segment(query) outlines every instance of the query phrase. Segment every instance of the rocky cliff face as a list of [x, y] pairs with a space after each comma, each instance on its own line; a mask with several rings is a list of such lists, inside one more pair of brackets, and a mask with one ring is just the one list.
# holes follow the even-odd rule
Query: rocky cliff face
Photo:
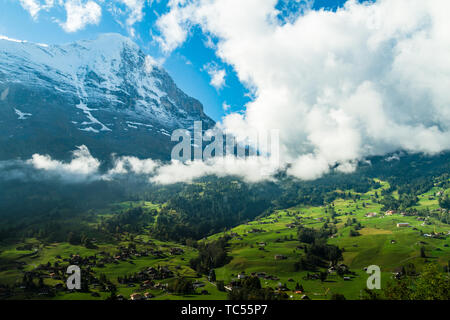
[[57, 158], [69, 157], [69, 152], [79, 145], [86, 145], [95, 156], [106, 159], [112, 154], [168, 159], [173, 145], [170, 140], [171, 131], [179, 128], [192, 129], [194, 121], [203, 121], [204, 128], [210, 128], [215, 124], [203, 111], [202, 104], [181, 91], [163, 68], [159, 66], [134, 43], [127, 38], [114, 34], [106, 34], [93, 41], [84, 41], [58, 46], [52, 46], [0, 39], [0, 154], [0, 160], [29, 157], [35, 153], [48, 154]]

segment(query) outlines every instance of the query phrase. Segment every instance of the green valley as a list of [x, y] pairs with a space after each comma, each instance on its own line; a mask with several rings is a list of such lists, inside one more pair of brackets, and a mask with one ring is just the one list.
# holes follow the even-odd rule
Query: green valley
[[[353, 190], [335, 190], [337, 197], [324, 205], [297, 205], [282, 209], [272, 208], [235, 226], [199, 239], [162, 234], [157, 224], [163, 215], [178, 219], [177, 212], [167, 203], [158, 204], [144, 201], [130, 201], [115, 203], [101, 209], [92, 209], [82, 215], [86, 231], [80, 235], [68, 234], [66, 241], [53, 242], [23, 235], [20, 242], [3, 241], [0, 250], [0, 299], [61, 299], [68, 300], [107, 299], [190, 300], [251, 298], [250, 294], [242, 296], [242, 288], [250, 284], [268, 299], [328, 299], [343, 298], [355, 300], [373, 298], [366, 288], [367, 266], [376, 265], [381, 269], [381, 290], [375, 290], [375, 297], [382, 298], [387, 285], [405, 277], [416, 278], [431, 265], [444, 275], [449, 272], [450, 254], [450, 225], [448, 208], [441, 207], [443, 201], [450, 193], [447, 180], [440, 179], [427, 191], [418, 195], [414, 205], [405, 208], [397, 206], [401, 198], [388, 182], [375, 179], [367, 192], [357, 192]], [[66, 290], [66, 270], [69, 265], [78, 265], [81, 269], [83, 287], [79, 290]], [[393, 209], [391, 201], [397, 202]], [[172, 242], [168, 238], [179, 239]]]

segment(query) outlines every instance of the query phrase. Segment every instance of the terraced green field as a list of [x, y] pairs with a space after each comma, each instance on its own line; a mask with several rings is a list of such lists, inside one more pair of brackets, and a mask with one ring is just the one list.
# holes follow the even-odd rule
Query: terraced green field
[[[330, 215], [328, 207], [307, 207], [299, 206], [284, 210], [276, 211], [269, 215], [238, 226], [225, 232], [233, 236], [228, 248], [231, 261], [226, 265], [216, 270], [217, 280], [222, 280], [227, 284], [244, 271], [246, 275], [263, 272], [277, 279], [261, 279], [262, 286], [276, 288], [280, 283], [285, 284], [290, 290], [286, 292], [291, 299], [300, 299], [303, 294], [307, 294], [311, 299], [329, 299], [333, 293], [342, 293], [348, 299], [359, 299], [362, 291], [366, 286], [368, 275], [363, 269], [371, 265], [379, 265], [382, 272], [382, 286], [392, 279], [392, 274], [397, 268], [413, 262], [419, 272], [426, 263], [435, 262], [442, 266], [447, 265], [450, 258], [450, 237], [439, 239], [424, 236], [423, 234], [440, 233], [449, 234], [450, 226], [434, 218], [429, 218], [426, 226], [414, 216], [404, 216], [400, 214], [386, 215], [381, 211], [382, 205], [376, 202], [375, 195], [390, 187], [387, 183], [381, 182], [382, 188], [360, 195], [358, 200], [337, 199], [331, 205], [336, 213], [337, 234], [328, 239], [328, 243], [336, 245], [344, 250], [342, 263], [346, 264], [355, 275], [346, 280], [331, 272], [326, 281], [305, 279], [308, 272], [295, 270], [294, 265], [304, 253], [297, 238], [297, 227], [290, 228], [290, 224], [299, 221], [304, 227], [320, 229]], [[3, 246], [0, 250], [0, 283], [10, 285], [20, 283], [24, 271], [31, 271], [39, 265], [58, 262], [72, 255], [91, 256], [104, 252], [114, 254], [119, 246], [127, 247], [130, 243], [136, 244], [136, 250], [155, 249], [163, 251], [163, 256], [131, 257], [125, 261], [121, 261], [92, 269], [96, 275], [104, 274], [117, 288], [117, 293], [127, 297], [136, 292], [150, 292], [156, 300], [161, 299], [195, 300], [200, 299], [227, 299], [227, 293], [219, 291], [216, 286], [190, 268], [189, 261], [199, 254], [196, 249], [175, 243], [159, 241], [151, 238], [146, 234], [137, 236], [131, 240], [125, 236], [116, 243], [97, 243], [98, 249], [90, 249], [65, 243], [43, 244], [35, 239], [28, 239], [22, 244]], [[177, 276], [181, 276], [202, 282], [204, 286], [198, 289], [196, 294], [182, 296], [168, 293], [162, 290], [142, 290], [137, 286], [131, 286], [118, 283], [117, 278], [136, 273], [147, 267], [167, 266]], [[53, 299], [81, 300], [88, 299], [106, 299], [110, 293], [102, 292], [97, 288], [91, 288], [91, 293], [68, 292], [64, 291], [58, 293]], [[140, 205], [149, 210], [154, 209], [159, 210], [161, 206], [149, 203], [127, 202], [113, 205], [109, 208], [97, 213], [99, 218], [109, 218], [117, 211]], [[435, 188], [420, 196], [416, 209], [437, 210], [439, 206], [436, 194], [439, 190]], [[346, 226], [347, 219], [354, 219], [361, 223], [360, 236], [350, 237], [350, 231], [354, 226]], [[45, 277], [44, 284], [53, 286], [63, 281]], [[297, 281], [306, 289], [302, 294], [293, 293]], [[184, 250], [181, 255], [170, 255], [170, 249], [175, 247]], [[209, 241], [219, 239], [225, 233], [218, 233], [204, 240]], [[25, 244], [30, 244], [31, 250], [16, 250]], [[401, 228], [397, 227], [397, 223], [410, 223], [409, 227]], [[12, 298], [22, 299], [29, 296], [19, 294]], [[421, 247], [425, 248], [426, 258], [421, 257]], [[282, 260], [274, 259], [277, 254], [287, 258]], [[208, 290], [208, 295], [200, 295], [201, 290]], [[378, 213], [373, 217], [366, 216], [370, 212]], [[174, 278], [160, 281], [169, 284]], [[33, 298], [45, 299], [45, 296], [34, 297]], [[92, 293], [99, 294], [95, 298]]]

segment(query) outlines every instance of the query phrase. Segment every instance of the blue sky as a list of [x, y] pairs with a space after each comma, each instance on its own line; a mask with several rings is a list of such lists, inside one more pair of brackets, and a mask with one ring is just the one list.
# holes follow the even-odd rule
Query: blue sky
[[[134, 24], [135, 33], [133, 39], [148, 53], [156, 58], [164, 58], [163, 66], [166, 68], [180, 88], [190, 95], [200, 100], [205, 108], [205, 112], [218, 122], [228, 112], [238, 112], [244, 109], [245, 104], [250, 101], [248, 91], [240, 82], [232, 67], [221, 62], [215, 54], [214, 50], [205, 45], [207, 38], [198, 28], [192, 28], [188, 40], [179, 48], [168, 54], [164, 54], [152, 35], [159, 33], [155, 26], [155, 22], [160, 15], [168, 11], [167, 0], [160, 1], [154, 1], [143, 8], [143, 17], [141, 21]], [[58, 44], [83, 39], [95, 38], [98, 34], [108, 32], [120, 33], [127, 36], [131, 36], [130, 31], [126, 24], [126, 20], [129, 16], [129, 12], [122, 15], [111, 13], [112, 1], [96, 1], [102, 8], [101, 20], [96, 24], [87, 24], [82, 28], [74, 32], [67, 32], [60, 24], [66, 20], [66, 11], [63, 6], [56, 5], [47, 10], [43, 9], [33, 18], [30, 10], [26, 10], [20, 0], [0, 0], [0, 34], [12, 38], [50, 44]], [[225, 83], [221, 88], [216, 88], [210, 84], [211, 78], [206, 67], [208, 64], [215, 65], [217, 69], [226, 71]], [[313, 9], [320, 9], [333, 10], [342, 5], [346, 0], [315, 0]], [[277, 8], [284, 9], [281, 14], [285, 15], [300, 10], [295, 0], [280, 1]], [[30, 0], [44, 5], [46, 0]], [[124, 10], [128, 7], [124, 5], [116, 5], [119, 9]], [[230, 107], [226, 111], [222, 108], [225, 103]]]

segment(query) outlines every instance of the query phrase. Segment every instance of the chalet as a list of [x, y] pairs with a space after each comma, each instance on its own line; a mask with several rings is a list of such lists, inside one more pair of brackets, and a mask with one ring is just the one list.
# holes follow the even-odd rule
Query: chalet
[[399, 228], [406, 227], [410, 227], [410, 224], [408, 223], [397, 223], [397, 227]]
[[349, 281], [352, 279], [349, 277], [344, 277], [344, 279], [343, 277], [344, 281]]
[[277, 260], [286, 260], [287, 258], [287, 257], [283, 255], [278, 254], [274, 256], [274, 259]]
[[247, 278], [246, 274], [243, 272], [239, 274], [238, 275], [238, 279], [243, 279]]
[[231, 281], [228, 285], [224, 287], [227, 291], [232, 291], [233, 289], [237, 289], [241, 288], [240, 286], [240, 282], [239, 282], [235, 280], [233, 281]]
[[398, 267], [394, 270], [393, 274], [396, 279], [400, 279], [403, 275], [404, 269], [402, 267]]
[[150, 280], [148, 280], [144, 281], [141, 285], [141, 287], [148, 288], [152, 287], [154, 284], [154, 282]]
[[224, 286], [224, 289], [227, 291], [231, 292], [233, 287], [230, 285], [226, 286]]
[[260, 243], [256, 243], [261, 247], [265, 247], [266, 245], [266, 243], [264, 242], [258, 242]]
[[391, 216], [396, 213], [394, 210], [389, 210], [387, 211], [386, 211], [385, 215], [387, 216]]
[[168, 288], [168, 284], [167, 283], [161, 284], [163, 283], [157, 283], [154, 287], [155, 289], [166, 290]]
[[377, 215], [377, 213], [375, 212], [369, 212], [371, 213], [367, 213], [366, 216], [366, 217], [371, 218], [372, 217], [376, 217]]
[[143, 296], [141, 294], [137, 293], [134, 293], [130, 295], [130, 300], [136, 301], [141, 300], [143, 300]]
[[154, 297], [154, 295], [150, 294], [152, 293], [146, 292], [144, 295], [144, 296], [146, 299], [150, 299]]
[[194, 283], [193, 281], [193, 286], [195, 289], [200, 288], [205, 286], [205, 284], [199, 281], [195, 281]]
[[148, 269], [147, 267], [147, 271], [150, 275], [151, 274], [157, 273], [157, 270], [155, 268], [151, 267], [149, 267]]

